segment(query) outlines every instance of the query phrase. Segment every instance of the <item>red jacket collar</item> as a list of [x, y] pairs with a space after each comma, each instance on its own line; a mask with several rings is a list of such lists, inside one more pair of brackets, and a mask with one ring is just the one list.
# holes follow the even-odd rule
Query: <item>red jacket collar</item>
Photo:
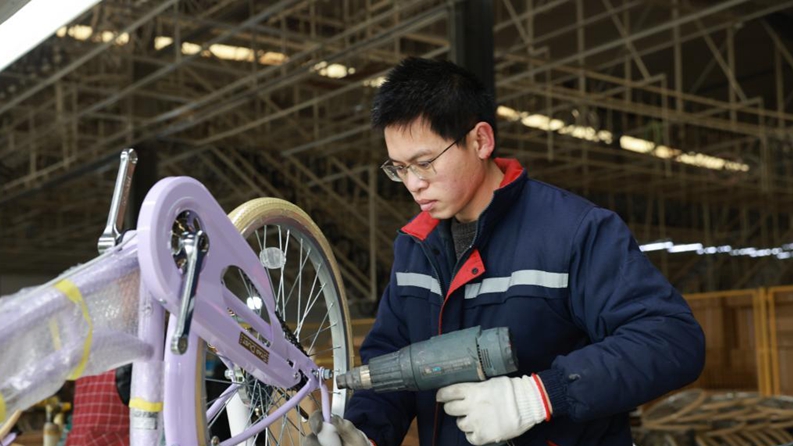
[[494, 161], [504, 174], [502, 181], [500, 184], [500, 188], [502, 188], [516, 180], [520, 175], [524, 169], [518, 160], [514, 159], [500, 158], [495, 158]]
[[[439, 224], [439, 220], [432, 217], [426, 212], [422, 212], [402, 228], [402, 231], [423, 241], [435, 228]], [[504, 176], [498, 188], [502, 188], [515, 181], [520, 175], [524, 169], [518, 160], [514, 159], [500, 158], [495, 158], [494, 161], [504, 174]]]

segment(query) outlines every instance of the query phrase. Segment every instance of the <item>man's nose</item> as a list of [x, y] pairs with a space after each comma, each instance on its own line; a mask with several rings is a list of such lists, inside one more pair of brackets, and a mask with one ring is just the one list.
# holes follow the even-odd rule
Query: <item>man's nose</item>
[[423, 179], [416, 173], [412, 169], [408, 168], [406, 176], [403, 181], [408, 189], [411, 193], [415, 193], [423, 189], [427, 186], [427, 181]]

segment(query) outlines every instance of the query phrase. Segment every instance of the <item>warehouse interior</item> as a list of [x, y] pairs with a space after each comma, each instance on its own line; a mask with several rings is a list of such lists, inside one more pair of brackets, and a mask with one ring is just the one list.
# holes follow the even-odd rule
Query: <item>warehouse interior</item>
[[[266, 196], [284, 198], [306, 211], [328, 238], [342, 274], [348, 304], [356, 338], [364, 336], [390, 275], [395, 232], [420, 210], [401, 184], [389, 181], [379, 168], [387, 156], [382, 132], [370, 128], [371, 101], [389, 69], [408, 56], [453, 60], [475, 72], [492, 88], [498, 107], [498, 156], [517, 158], [526, 166], [529, 176], [570, 191], [620, 214], [651, 261], [689, 301], [710, 343], [705, 371], [694, 389], [755, 392], [762, 395], [793, 395], [793, 156], [793, 0], [381, 0], [102, 0], [0, 71], [0, 296], [43, 282], [72, 267], [96, 257], [96, 243], [107, 218], [121, 150], [133, 147], [140, 157], [125, 227], [135, 227], [135, 210], [154, 181], [167, 176], [191, 176], [203, 183], [227, 212], [249, 199]], [[707, 444], [781, 444], [788, 438], [761, 435], [735, 443], [711, 435]], [[11, 0], [0, 4], [0, 27], [28, 2]], [[676, 444], [665, 431], [637, 445]]]

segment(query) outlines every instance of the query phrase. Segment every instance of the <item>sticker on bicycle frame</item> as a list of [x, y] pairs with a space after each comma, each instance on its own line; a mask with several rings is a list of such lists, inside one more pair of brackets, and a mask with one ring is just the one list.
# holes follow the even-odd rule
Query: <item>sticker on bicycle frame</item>
[[253, 339], [249, 337], [245, 334], [241, 332], [239, 339], [239, 344], [246, 349], [263, 361], [265, 363], [269, 363], [269, 352], [265, 350], [256, 343]]
[[143, 430], [154, 430], [158, 429], [158, 413], [156, 412], [146, 411], [134, 408], [130, 410], [130, 424], [132, 429]]

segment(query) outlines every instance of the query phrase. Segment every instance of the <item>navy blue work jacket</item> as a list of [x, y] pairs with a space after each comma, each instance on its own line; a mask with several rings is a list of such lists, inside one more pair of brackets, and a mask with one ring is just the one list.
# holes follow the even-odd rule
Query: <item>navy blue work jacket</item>
[[[457, 262], [447, 221], [435, 220], [426, 213], [419, 214], [399, 232], [394, 245], [395, 255], [389, 284], [382, 297], [376, 319], [360, 350], [362, 362], [435, 335], [478, 325], [484, 329], [505, 326], [510, 328], [520, 368], [512, 377], [537, 373], [545, 385], [553, 410], [552, 420], [538, 424], [510, 444], [535, 446], [632, 445], [627, 413], [635, 407], [696, 380], [704, 366], [704, 335], [685, 301], [641, 251], [621, 217], [571, 193], [527, 177], [526, 172], [516, 160], [495, 159], [506, 176], [486, 209], [479, 218], [476, 238]], [[417, 416], [421, 446], [452, 446], [469, 444], [455, 423], [435, 401], [435, 391], [385, 393], [356, 391], [344, 415], [380, 446], [399, 446], [413, 419]]]

